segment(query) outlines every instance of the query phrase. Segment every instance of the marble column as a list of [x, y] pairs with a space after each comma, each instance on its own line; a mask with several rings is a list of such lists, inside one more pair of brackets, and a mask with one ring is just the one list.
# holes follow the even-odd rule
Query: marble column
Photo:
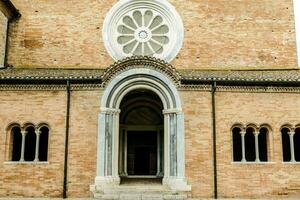
[[39, 160], [39, 150], [40, 138], [40, 134], [41, 134], [40, 130], [36, 130], [38, 131], [35, 131], [36, 137], [36, 142], [35, 153], [35, 157], [34, 162], [38, 162]]
[[185, 176], [185, 149], [184, 144], [185, 146], [184, 129], [184, 116], [180, 110], [172, 110], [163, 110], [165, 122], [165, 154], [164, 162], [165, 172], [164, 176], [163, 183], [167, 185], [171, 188], [175, 190], [186, 191], [190, 191], [191, 187], [187, 183]]
[[291, 158], [291, 162], [295, 162], [295, 158], [294, 147], [294, 138], [295, 132], [293, 131], [289, 131], [291, 132], [288, 132], [290, 140], [290, 148]]
[[98, 149], [97, 155], [101, 157], [97, 159], [97, 173], [96, 182], [115, 182], [118, 184], [119, 179], [118, 172], [118, 137], [119, 139], [118, 126], [119, 126], [118, 122], [120, 110], [118, 109], [102, 108], [100, 113], [98, 117], [98, 132], [99, 132], [97, 144]]
[[256, 157], [255, 162], [260, 162], [259, 153], [259, 142], [258, 141], [259, 131], [255, 131], [254, 133], [255, 139], [255, 153]]
[[245, 151], [245, 137], [246, 131], [241, 131], [240, 134], [241, 134], [241, 138], [242, 150], [242, 158], [241, 162], [246, 162]]
[[22, 136], [21, 151], [20, 161], [22, 162], [26, 160], [24, 159], [25, 149], [25, 142], [27, 131], [22, 129], [21, 132]]

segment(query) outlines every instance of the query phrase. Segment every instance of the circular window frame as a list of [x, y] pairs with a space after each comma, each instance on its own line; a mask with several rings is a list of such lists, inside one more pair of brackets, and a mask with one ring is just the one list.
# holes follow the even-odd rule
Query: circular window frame
[[146, 10], [150, 10], [157, 13], [161, 16], [168, 27], [170, 32], [168, 35], [169, 43], [163, 47], [165, 48], [161, 54], [155, 54], [152, 56], [169, 62], [174, 59], [179, 52], [183, 44], [184, 33], [184, 29], [183, 24], [181, 18], [174, 7], [166, 0], [120, 0], [109, 11], [106, 16], [103, 24], [102, 35], [105, 48], [114, 60], [120, 60], [133, 55], [127, 55], [123, 52], [123, 48], [121, 44], [118, 44], [117, 37], [120, 36], [117, 30], [121, 20], [130, 12], [141, 9]]

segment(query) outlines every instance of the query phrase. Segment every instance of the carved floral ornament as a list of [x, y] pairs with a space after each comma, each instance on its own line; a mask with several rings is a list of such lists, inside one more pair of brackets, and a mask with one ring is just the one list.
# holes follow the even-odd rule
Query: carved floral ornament
[[172, 5], [166, 0], [121, 0], [115, 4], [106, 16], [103, 27], [103, 37], [105, 46], [110, 55], [116, 60], [118, 60], [135, 55], [140, 56], [152, 56], [169, 62], [177, 55], [182, 45], [183, 39], [183, 25], [180, 16]]

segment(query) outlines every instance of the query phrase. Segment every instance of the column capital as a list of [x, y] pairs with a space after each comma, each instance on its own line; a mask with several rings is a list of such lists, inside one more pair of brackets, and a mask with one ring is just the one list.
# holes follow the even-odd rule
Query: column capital
[[24, 135], [26, 135], [28, 132], [25, 130], [21, 130], [21, 134]]
[[247, 131], [243, 131], [243, 130], [239, 133], [243, 136], [245, 136], [246, 132]]
[[256, 136], [257, 136], [261, 133], [259, 131], [255, 131], [252, 133]]
[[295, 135], [295, 131], [293, 130], [289, 131], [288, 130], [288, 134], [292, 136]]
[[100, 109], [100, 113], [105, 114], [118, 114], [122, 111], [119, 109], [111, 108], [101, 107]]
[[42, 133], [41, 130], [35, 130], [35, 134], [38, 135], [40, 135]]
[[173, 114], [182, 114], [182, 112], [183, 114], [182, 109], [174, 108], [176, 109], [164, 109], [163, 112], [164, 115]]

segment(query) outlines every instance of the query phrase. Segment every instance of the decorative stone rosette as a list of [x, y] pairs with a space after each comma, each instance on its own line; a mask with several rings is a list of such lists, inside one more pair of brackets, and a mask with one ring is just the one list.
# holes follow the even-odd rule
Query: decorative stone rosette
[[152, 56], [169, 62], [177, 55], [182, 45], [183, 39], [183, 25], [180, 17], [173, 6], [165, 0], [121, 0], [116, 4], [114, 5], [107, 15], [103, 27], [103, 37], [105, 46], [112, 57], [116, 60], [118, 60], [135, 55], [148, 56]]

